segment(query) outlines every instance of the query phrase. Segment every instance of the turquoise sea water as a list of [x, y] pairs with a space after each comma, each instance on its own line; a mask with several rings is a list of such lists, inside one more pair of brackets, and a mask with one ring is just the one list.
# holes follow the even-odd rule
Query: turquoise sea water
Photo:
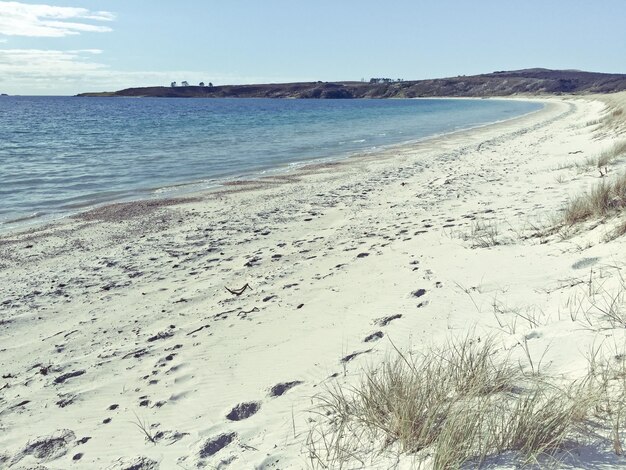
[[238, 99], [130, 99], [56, 97], [0, 97], [0, 229], [29, 221], [65, 215], [104, 202], [169, 195], [189, 188], [198, 189], [214, 186], [228, 178], [257, 176], [268, 170], [279, 170], [294, 164], [318, 159], [341, 158], [356, 153], [510, 118], [539, 109], [541, 105], [536, 103], [494, 100], [312, 100]]

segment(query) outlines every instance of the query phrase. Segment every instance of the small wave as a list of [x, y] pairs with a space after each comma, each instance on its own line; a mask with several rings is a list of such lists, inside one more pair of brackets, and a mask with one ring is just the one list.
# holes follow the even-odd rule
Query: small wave
[[142, 191], [138, 190], [122, 190], [118, 191], [110, 191], [99, 193], [94, 193], [81, 195], [71, 198], [66, 199], [64, 202], [60, 201], [57, 207], [63, 210], [69, 210], [82, 209], [97, 205], [98, 204], [105, 203], [117, 200], [122, 200]]
[[170, 185], [150, 189], [146, 189], [145, 191], [153, 194], [166, 194], [180, 191], [181, 189], [190, 187], [195, 185], [199, 185], [203, 184], [203, 181], [193, 181], [193, 182]]
[[23, 222], [35, 219], [40, 217], [45, 214], [41, 212], [33, 212], [35, 213], [25, 215], [7, 220], [2, 223], [6, 225]]

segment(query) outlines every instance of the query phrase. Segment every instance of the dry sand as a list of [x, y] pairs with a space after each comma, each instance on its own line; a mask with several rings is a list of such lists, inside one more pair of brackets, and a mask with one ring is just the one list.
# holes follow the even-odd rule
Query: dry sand
[[[600, 180], [597, 170], [572, 167], [608, 147], [617, 136], [588, 123], [601, 115], [606, 104], [588, 98], [551, 98], [542, 111], [510, 121], [329, 164], [313, 165], [285, 175], [224, 186], [218, 191], [178, 200], [110, 205], [48, 227], [0, 237], [0, 468], [50, 468], [173, 469], [177, 468], [290, 469], [306, 468], [312, 397], [329, 384], [357, 381], [363, 366], [380, 360], [395, 346], [419, 351], [456, 333], [494, 334], [513, 355], [522, 355], [522, 340], [550, 373], [577, 376], [586, 368], [585, 351], [600, 339], [624, 344], [623, 328], [602, 330], [583, 326], [570, 305], [592, 276], [602, 276], [609, 284], [623, 266], [624, 240], [602, 241], [610, 227], [603, 224], [567, 238], [537, 233], [569, 198]], [[475, 232], [478, 226], [492, 227], [489, 236], [496, 246], [480, 247], [485, 238]], [[600, 443], [584, 455], [612, 455]], [[618, 468], [625, 461], [606, 456], [604, 468]], [[139, 429], [144, 423], [154, 443]], [[228, 292], [249, 285], [240, 295]]]

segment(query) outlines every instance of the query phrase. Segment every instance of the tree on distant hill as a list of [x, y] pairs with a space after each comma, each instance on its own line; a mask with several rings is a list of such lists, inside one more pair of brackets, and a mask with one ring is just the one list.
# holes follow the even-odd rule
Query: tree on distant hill
[[371, 84], [376, 84], [376, 83], [380, 84], [385, 83], [400, 82], [404, 81], [404, 80], [400, 78], [393, 80], [395, 79], [387, 78], [371, 78], [369, 82]]
[[182, 81], [181, 84], [181, 86], [186, 87], [190, 86], [188, 85], [190, 84], [186, 81]]
[[209, 82], [208, 86], [210, 87], [214, 87], [213, 86], [212, 82]]
[[177, 82], [173, 81], [172, 83], [171, 81], [170, 87], [174, 88], [175, 87], [177, 86]]
[[205, 85], [205, 83], [204, 82], [200, 82], [199, 85], [200, 87], [204, 87]]

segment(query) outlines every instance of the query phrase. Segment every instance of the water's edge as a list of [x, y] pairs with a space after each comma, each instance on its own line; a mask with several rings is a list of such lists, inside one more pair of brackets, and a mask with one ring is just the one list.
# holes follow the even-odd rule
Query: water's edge
[[[297, 172], [311, 166], [367, 157], [390, 151], [410, 148], [417, 145], [426, 145], [431, 141], [506, 123], [514, 122], [545, 111], [548, 101], [540, 98], [531, 99], [490, 98], [490, 100], [511, 101], [540, 104], [541, 108], [505, 119], [459, 128], [451, 131], [398, 142], [326, 157], [309, 159], [282, 164], [276, 167], [260, 170], [244, 171], [234, 175], [211, 179], [203, 179], [145, 188], [138, 188], [126, 191], [122, 194], [100, 193], [93, 199], [77, 205], [73, 209], [61, 213], [41, 214], [34, 214], [5, 222], [0, 225], [0, 236], [7, 236], [57, 225], [79, 214], [118, 203], [170, 199], [184, 197], [200, 197], [221, 190], [227, 185], [239, 181], [253, 181], [270, 176], [279, 176]], [[440, 100], [459, 100], [459, 98], [436, 98]], [[480, 98], [461, 98], [474, 101]]]

